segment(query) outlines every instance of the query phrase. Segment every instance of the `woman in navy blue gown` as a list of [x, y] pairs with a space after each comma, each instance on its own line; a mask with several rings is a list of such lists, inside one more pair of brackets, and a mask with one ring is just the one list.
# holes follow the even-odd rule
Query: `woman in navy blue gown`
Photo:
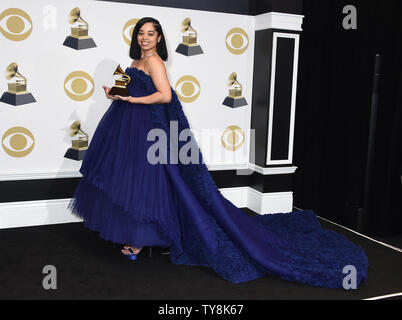
[[[133, 31], [130, 56], [134, 61], [125, 71], [131, 78], [128, 97], [108, 95], [110, 89], [104, 86], [106, 96], [114, 100], [98, 124], [80, 168], [82, 178], [68, 207], [75, 214], [83, 218], [85, 226], [98, 232], [102, 238], [124, 245], [123, 254], [136, 257], [144, 246], [157, 246], [169, 248], [172, 263], [183, 265], [208, 266], [214, 269], [222, 278], [235, 283], [250, 281], [268, 274], [287, 280], [320, 287], [342, 288], [345, 276], [344, 270], [355, 270], [355, 284], [359, 285], [368, 278], [368, 259], [363, 249], [350, 242], [345, 236], [322, 228], [314, 212], [310, 210], [287, 213], [249, 216], [222, 196], [205, 166], [201, 152], [191, 132], [187, 141], [171, 141], [169, 134], [172, 125], [177, 126], [179, 133], [190, 127], [176, 93], [169, 83], [164, 64], [167, 54], [164, 34], [158, 21], [148, 16], [138, 21]], [[184, 145], [196, 153], [197, 161], [187, 163], [171, 153], [173, 144], [180, 150]]]

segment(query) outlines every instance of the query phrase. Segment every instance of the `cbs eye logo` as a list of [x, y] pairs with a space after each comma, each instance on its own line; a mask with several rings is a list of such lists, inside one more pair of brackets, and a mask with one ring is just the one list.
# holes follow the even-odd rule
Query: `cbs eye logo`
[[24, 40], [29, 37], [32, 32], [32, 26], [33, 28], [32, 20], [28, 14], [24, 11], [20, 9], [16, 8], [7, 9], [0, 14], [0, 32], [8, 39], [14, 41], [20, 41]]
[[244, 133], [240, 127], [234, 125], [227, 128], [226, 128], [222, 134], [221, 139], [222, 144], [224, 148], [230, 151], [235, 151], [239, 149], [244, 143]]
[[33, 135], [29, 130], [23, 127], [14, 127], [9, 129], [3, 134], [2, 139], [2, 146], [5, 152], [11, 156], [20, 158], [25, 156], [29, 154], [33, 150], [35, 142]]
[[239, 28], [232, 28], [227, 34], [225, 39], [225, 43], [227, 48], [230, 52], [234, 54], [239, 55], [245, 52], [248, 47], [249, 41], [248, 35], [247, 34], [243, 29]]
[[186, 75], [179, 78], [179, 79], [176, 83], [175, 90], [178, 97], [182, 102], [190, 103], [196, 100], [198, 97], [200, 93], [200, 84], [198, 80], [194, 77], [190, 75]]
[[122, 35], [125, 42], [130, 46], [131, 44], [133, 31], [137, 22], [140, 20], [136, 18], [130, 20], [123, 26]]
[[94, 88], [94, 82], [90, 75], [83, 71], [74, 71], [67, 76], [64, 82], [64, 89], [67, 95], [72, 99], [76, 101], [83, 101], [89, 98], [93, 94]]

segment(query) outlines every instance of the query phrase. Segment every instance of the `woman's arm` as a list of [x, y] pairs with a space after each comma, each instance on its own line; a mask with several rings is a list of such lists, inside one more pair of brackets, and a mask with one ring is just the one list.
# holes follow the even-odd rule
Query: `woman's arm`
[[130, 98], [126, 100], [131, 103], [142, 104], [154, 104], [169, 103], [171, 100], [171, 98], [167, 99], [164, 95], [159, 92], [156, 92], [152, 94], [147, 96], [139, 97], [128, 97]]
[[113, 96], [121, 100], [127, 101], [131, 103], [144, 104], [154, 104], [169, 103], [172, 97], [171, 92], [171, 88], [168, 79], [164, 63], [159, 57], [151, 57], [148, 61], [148, 72], [151, 77], [157, 91], [151, 95], [140, 97], [130, 97]]

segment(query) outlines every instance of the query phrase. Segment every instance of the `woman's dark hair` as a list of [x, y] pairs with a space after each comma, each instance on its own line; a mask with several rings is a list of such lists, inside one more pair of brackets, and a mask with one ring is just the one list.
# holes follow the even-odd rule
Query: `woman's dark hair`
[[160, 43], [157, 43], [157, 51], [158, 55], [162, 58], [162, 60], [166, 61], [168, 56], [165, 39], [162, 29], [161, 25], [160, 25], [159, 21], [151, 17], [142, 17], [136, 24], [133, 31], [132, 36], [129, 55], [132, 59], [141, 59], [141, 49], [137, 41], [137, 37], [139, 30], [144, 24], [148, 22], [152, 22], [154, 27], [158, 34], [158, 38], [160, 34], [161, 36]]

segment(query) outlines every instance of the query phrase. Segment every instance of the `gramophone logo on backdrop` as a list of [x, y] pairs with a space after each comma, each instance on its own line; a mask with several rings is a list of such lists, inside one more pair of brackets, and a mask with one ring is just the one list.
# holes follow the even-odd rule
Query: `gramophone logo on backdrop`
[[33, 150], [35, 143], [34, 137], [32, 133], [27, 129], [23, 127], [18, 126], [9, 129], [3, 134], [2, 139], [2, 145], [3, 149], [8, 155], [19, 158], [23, 157], [29, 154]]
[[5, 74], [5, 79], [10, 80], [8, 83], [8, 90], [1, 95], [0, 102], [1, 102], [16, 106], [21, 105], [32, 103], [36, 101], [31, 93], [27, 91], [27, 78], [18, 72], [18, 64], [14, 62], [7, 66]]
[[64, 156], [65, 157], [74, 160], [83, 160], [85, 153], [88, 148], [88, 134], [81, 130], [81, 124], [79, 120], [77, 120], [70, 126], [70, 130], [69, 134], [71, 138], [72, 142], [72, 147], [67, 150]]
[[83, 71], [74, 71], [69, 74], [66, 78], [64, 82], [64, 89], [67, 95], [72, 99], [76, 101], [83, 101], [89, 98], [93, 94], [94, 90], [94, 81], [91, 76], [87, 73]]
[[228, 80], [229, 94], [223, 102], [223, 104], [232, 108], [235, 108], [247, 105], [247, 103], [245, 99], [242, 95], [242, 86], [237, 80], [237, 74], [238, 73], [234, 72], [229, 76]]
[[183, 38], [182, 43], [180, 43], [176, 49], [176, 53], [177, 52], [185, 56], [191, 56], [201, 54], [203, 54], [203, 51], [200, 46], [197, 42], [197, 32], [191, 25], [191, 19], [188, 17], [183, 20], [182, 25], [181, 32], [183, 33], [182, 40]]
[[88, 33], [89, 27], [88, 23], [81, 17], [81, 13], [80, 8], [76, 7], [70, 11], [68, 18], [69, 23], [72, 25], [71, 30], [71, 35], [67, 36], [63, 44], [65, 46], [78, 50], [86, 49], [96, 47], [94, 40], [90, 37]]
[[237, 28], [232, 28], [227, 34], [225, 39], [225, 43], [228, 50], [232, 53], [236, 55], [239, 55], [243, 53], [247, 50], [249, 43], [249, 38], [247, 34], [242, 28], [239, 28], [235, 27]]
[[20, 9], [16, 8], [10, 8], [3, 11], [0, 15], [0, 32], [8, 39], [14, 41], [22, 41], [29, 37], [32, 32], [33, 25], [31, 17], [24, 11]]
[[224, 131], [221, 136], [221, 141], [224, 148], [230, 151], [235, 151], [239, 149], [244, 143], [245, 141], [244, 134], [243, 130], [239, 127], [235, 125], [234, 125], [227, 127]]
[[200, 84], [198, 80], [194, 77], [190, 75], [186, 75], [184, 76], [183, 76], [176, 82], [175, 91], [180, 101], [188, 103], [190, 103], [196, 100], [200, 94]]
[[133, 18], [135, 19], [131, 19], [124, 24], [122, 31], [122, 35], [125, 42], [130, 46], [131, 44], [132, 34], [136, 24], [139, 20], [138, 18]]

